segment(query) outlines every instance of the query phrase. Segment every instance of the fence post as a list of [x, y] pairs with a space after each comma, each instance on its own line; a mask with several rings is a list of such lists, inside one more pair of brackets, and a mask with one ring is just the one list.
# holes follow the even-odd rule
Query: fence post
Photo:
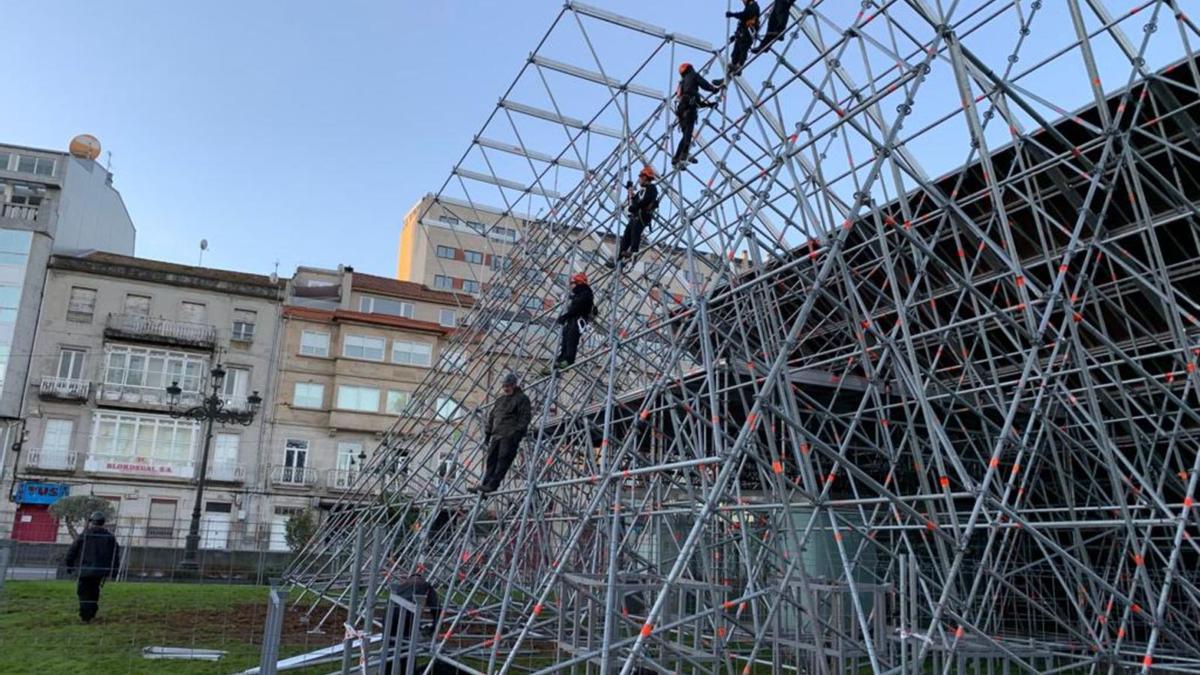
[[363, 631], [368, 635], [373, 632], [374, 613], [378, 594], [380, 570], [382, 566], [382, 549], [385, 530], [382, 525], [376, 525], [372, 545], [366, 600], [365, 606], [363, 607], [364, 613]]
[[277, 671], [278, 651], [281, 634], [283, 611], [283, 603], [277, 587], [277, 580], [272, 579], [268, 599], [268, 611], [265, 626], [259, 668], [259, 675], [276, 675]]
[[[352, 576], [347, 614], [347, 625], [352, 629], [355, 624], [358, 611], [358, 598], [361, 581], [362, 562], [364, 543], [364, 530], [361, 526], [356, 529], [352, 568]], [[343, 641], [343, 649], [341, 671], [341, 675], [349, 675], [351, 666], [351, 654], [354, 635], [348, 629]], [[370, 629], [364, 629], [362, 640], [367, 640], [370, 633]]]
[[10, 555], [10, 550], [9, 545], [5, 544], [0, 546], [0, 591], [3, 591], [8, 570]]

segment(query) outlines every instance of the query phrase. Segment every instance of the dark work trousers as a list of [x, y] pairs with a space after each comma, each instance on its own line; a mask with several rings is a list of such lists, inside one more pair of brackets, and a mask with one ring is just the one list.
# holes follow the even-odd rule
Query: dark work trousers
[[506, 475], [515, 459], [524, 433], [518, 433], [507, 437], [496, 436], [492, 438], [487, 453], [485, 465], [485, 473], [480, 485], [489, 490], [497, 490]]
[[677, 110], [677, 118], [681, 135], [673, 160], [675, 164], [687, 161], [698, 118], [698, 110], [696, 106], [680, 106]]
[[79, 601], [79, 616], [84, 621], [90, 621], [98, 612], [98, 603], [103, 577], [91, 576], [80, 576], [77, 582], [77, 594]]
[[626, 256], [631, 256], [636, 254], [640, 248], [643, 232], [647, 223], [641, 216], [633, 216], [627, 225], [620, 242], [618, 257], [622, 258]]
[[752, 45], [754, 37], [749, 31], [740, 29], [735, 32], [733, 44], [734, 44], [730, 62], [730, 76], [737, 74], [746, 63], [750, 49]]
[[572, 318], [568, 318], [566, 322], [563, 326], [560, 350], [557, 363], [565, 363], [569, 365], [573, 364], [576, 360], [578, 345], [581, 338], [581, 331], [578, 319]]

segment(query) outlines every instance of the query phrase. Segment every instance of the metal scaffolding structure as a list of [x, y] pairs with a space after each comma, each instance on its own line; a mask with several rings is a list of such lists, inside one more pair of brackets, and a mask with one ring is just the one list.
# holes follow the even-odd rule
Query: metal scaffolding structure
[[[331, 602], [348, 608], [353, 634], [377, 633], [384, 622], [385, 579], [421, 573], [443, 599], [435, 631], [420, 639], [423, 657], [467, 672], [702, 673], [1200, 672], [1200, 554], [1194, 498], [1200, 473], [1200, 220], [1200, 69], [1194, 48], [1200, 31], [1179, 0], [1132, 1], [1118, 14], [1100, 0], [828, 1], [792, 8], [789, 30], [728, 80], [724, 48], [579, 3], [567, 2], [433, 202], [443, 210], [531, 219], [509, 268], [485, 291], [452, 341], [462, 358], [431, 371], [362, 474], [288, 573], [314, 623], [329, 622]], [[481, 473], [484, 418], [502, 372], [520, 372], [535, 418], [506, 484], [484, 500], [464, 491]], [[556, 308], [516, 308], [514, 297], [562, 298], [565, 270], [588, 271], [601, 309], [574, 366], [548, 378], [536, 374], [557, 349]], [[699, 162], [674, 171], [674, 88], [682, 61], [727, 82], [716, 107], [702, 112], [693, 149]], [[609, 270], [627, 207], [622, 184], [645, 164], [658, 168], [663, 199], [641, 261]], [[554, 58], [565, 53], [590, 59], [581, 66]]]

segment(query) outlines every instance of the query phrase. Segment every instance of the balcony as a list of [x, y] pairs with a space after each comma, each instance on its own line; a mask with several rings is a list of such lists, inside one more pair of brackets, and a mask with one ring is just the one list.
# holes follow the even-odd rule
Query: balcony
[[39, 206], [21, 204], [5, 203], [0, 203], [0, 218], [12, 219], [27, 222], [36, 222], [39, 211]]
[[245, 469], [243, 465], [235, 463], [215, 462], [209, 465], [206, 475], [207, 479], [216, 482], [240, 483], [244, 482], [245, 474]]
[[89, 453], [85, 460], [84, 471], [91, 473], [116, 474], [125, 476], [158, 479], [182, 479], [189, 480], [193, 478], [195, 466], [192, 461], [162, 459], [142, 456], [118, 456]]
[[358, 481], [362, 472], [354, 469], [348, 470], [339, 470], [335, 469], [327, 471], [326, 476], [326, 487], [331, 490], [343, 491], [352, 489]]
[[207, 349], [212, 349], [216, 346], [217, 332], [215, 326], [177, 321], [134, 314], [110, 314], [107, 321], [105, 332], [106, 337], [133, 341]]
[[315, 486], [319, 479], [318, 471], [311, 468], [301, 467], [273, 466], [270, 471], [270, 479], [272, 484], [281, 487], [307, 488]]
[[57, 399], [81, 401], [87, 401], [90, 393], [90, 382], [85, 380], [45, 376], [41, 380], [39, 391], [39, 397], [49, 399]]
[[77, 464], [77, 452], [65, 452], [57, 450], [29, 449], [25, 465], [27, 470], [74, 472]]
[[[156, 410], [162, 411], [169, 408], [165, 389], [158, 387], [147, 387], [132, 385], [116, 385], [103, 383], [98, 386], [96, 394], [96, 404], [106, 406]], [[202, 399], [198, 392], [185, 392], [181, 395], [178, 406], [183, 407], [189, 407], [199, 405]]]

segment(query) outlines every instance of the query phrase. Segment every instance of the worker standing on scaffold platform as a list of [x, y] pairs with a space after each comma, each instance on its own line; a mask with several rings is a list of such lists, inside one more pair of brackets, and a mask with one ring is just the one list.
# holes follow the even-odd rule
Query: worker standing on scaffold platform
[[760, 53], [765, 50], [784, 33], [791, 19], [790, 11], [796, 0], [776, 0], [769, 15], [767, 29], [761, 43], [754, 49], [755, 53]]
[[485, 441], [488, 448], [485, 460], [485, 473], [478, 485], [467, 488], [468, 492], [485, 494], [496, 491], [515, 459], [521, 441], [525, 435], [531, 420], [531, 403], [520, 387], [518, 377], [513, 373], [507, 373], [501, 380], [502, 394], [494, 403], [485, 428]]
[[676, 110], [681, 136], [672, 160], [677, 169], [689, 161], [695, 163], [695, 159], [689, 157], [690, 146], [692, 142], [698, 117], [698, 108], [703, 107], [713, 107], [715, 103], [702, 101], [700, 94], [701, 89], [714, 93], [720, 91], [718, 87], [710, 83], [694, 69], [690, 63], [684, 62], [679, 67], [681, 78], [678, 91], [678, 100]]
[[638, 175], [638, 190], [635, 191], [632, 182], [625, 184], [630, 196], [629, 220], [620, 242], [617, 259], [621, 260], [634, 257], [640, 248], [643, 233], [651, 224], [660, 199], [654, 181], [656, 175], [653, 167], [646, 165]]
[[761, 13], [760, 8], [756, 0], [744, 0], [744, 9], [739, 12], [726, 12], [725, 17], [738, 20], [737, 26], [731, 40], [734, 46], [731, 57], [728, 77], [731, 78], [737, 75], [745, 64], [752, 44], [757, 35]]

